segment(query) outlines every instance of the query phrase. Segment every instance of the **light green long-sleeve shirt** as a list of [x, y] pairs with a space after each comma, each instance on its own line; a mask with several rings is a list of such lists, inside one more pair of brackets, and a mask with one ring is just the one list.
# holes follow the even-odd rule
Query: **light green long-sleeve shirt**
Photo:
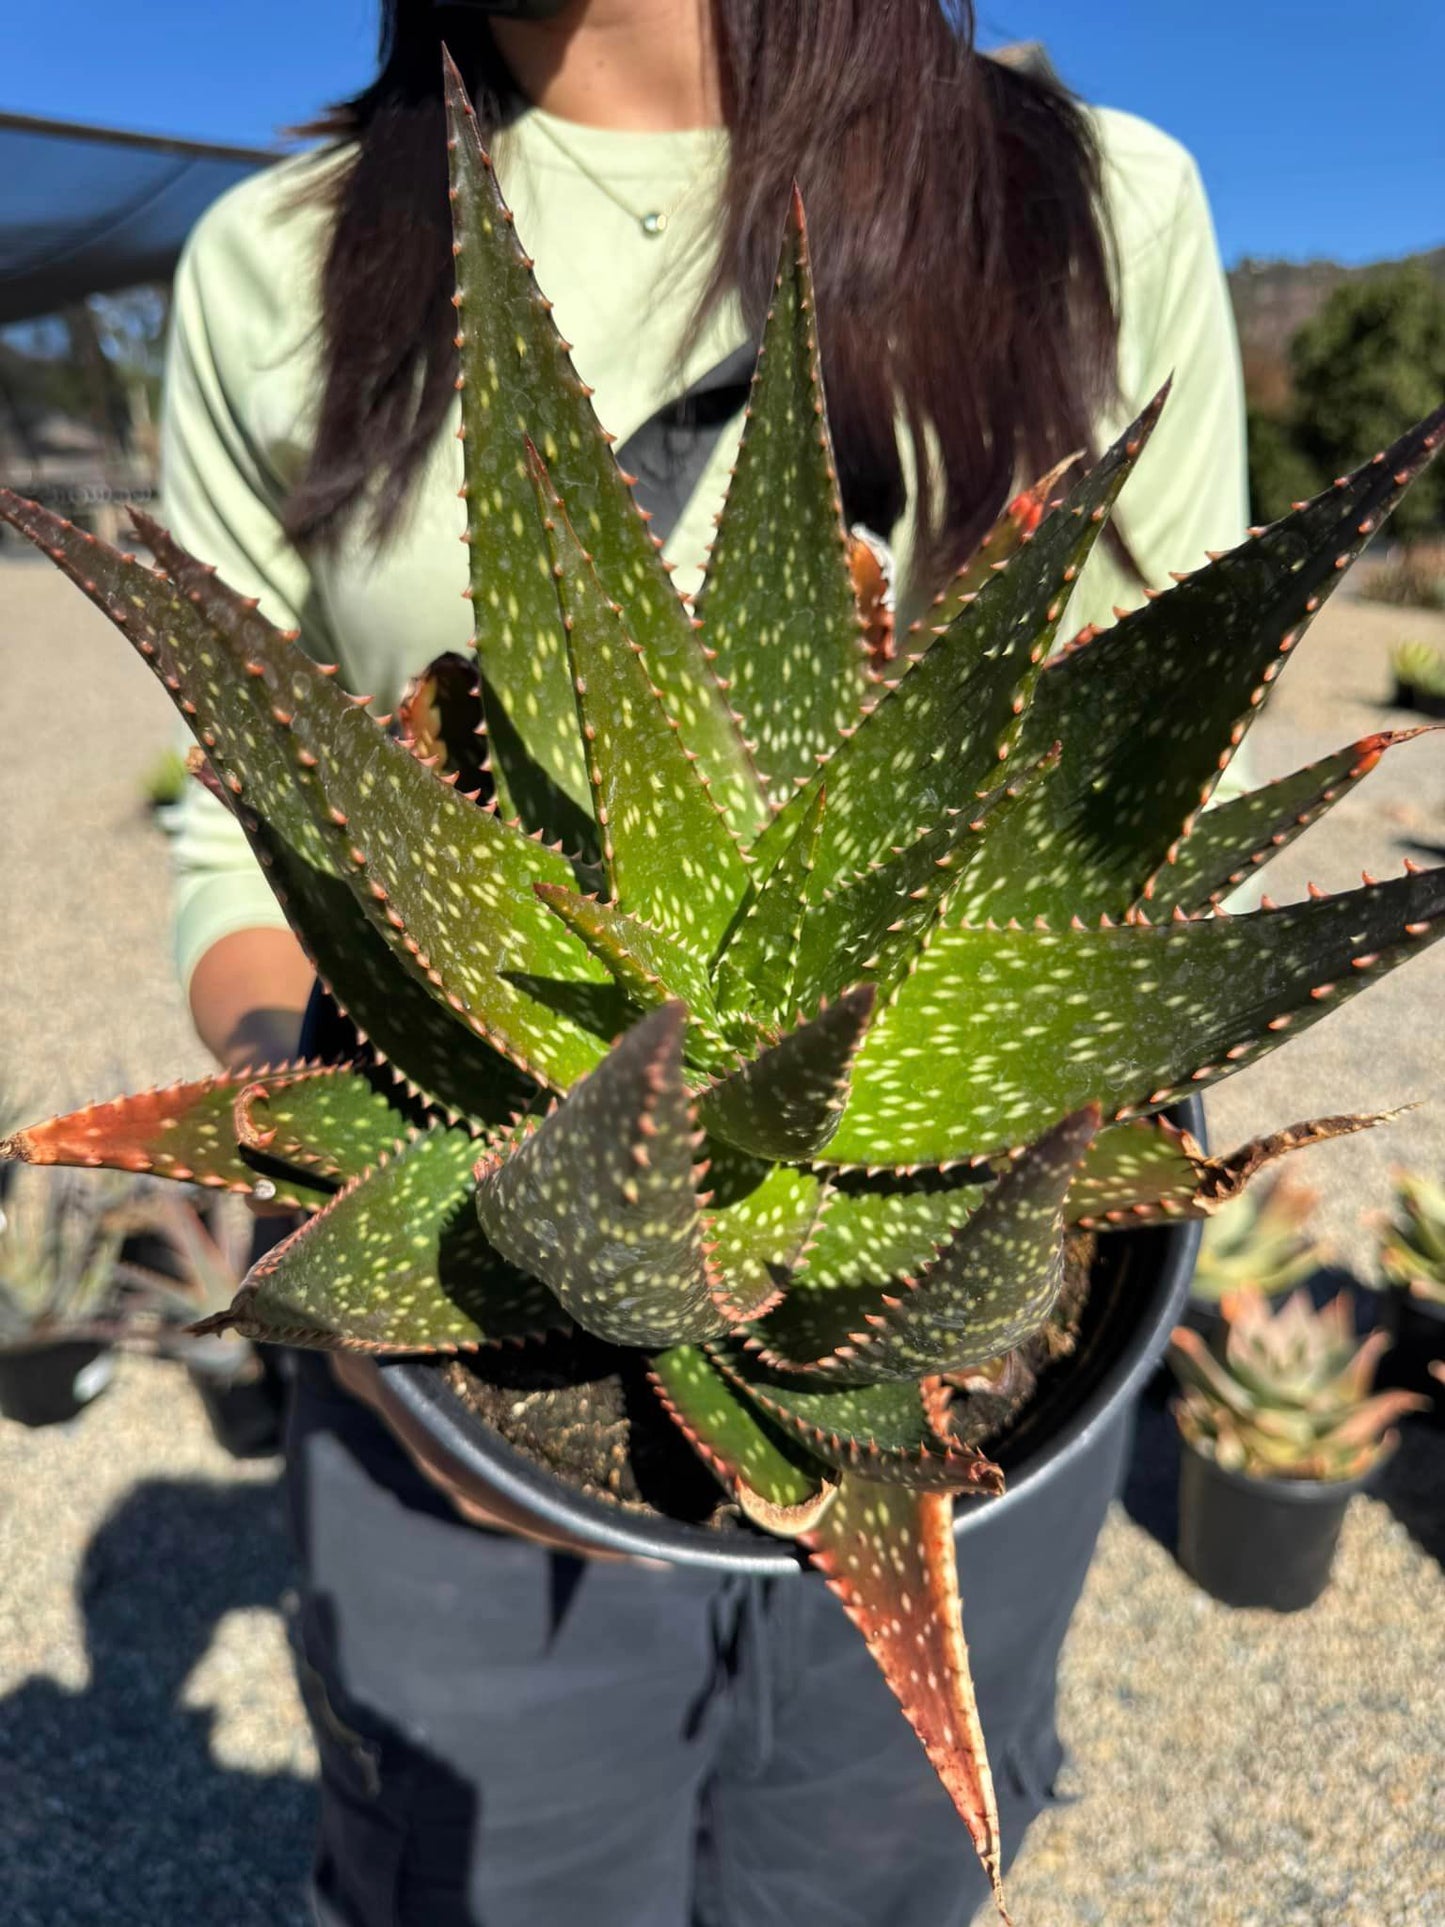
[[[334, 555], [304, 559], [281, 533], [279, 507], [303, 464], [318, 389], [316, 279], [325, 244], [325, 212], [296, 200], [309, 171], [331, 163], [302, 157], [249, 180], [215, 203], [195, 229], [178, 271], [164, 423], [164, 516], [177, 538], [280, 625], [298, 628], [313, 655], [340, 663], [344, 683], [390, 709], [406, 680], [444, 650], [464, 650], [469, 633], [459, 445], [449, 432], [439, 436], [400, 533], [380, 551], [359, 528]], [[531, 109], [506, 134], [497, 155], [499, 179], [601, 421], [621, 442], [670, 399], [743, 343], [742, 317], [729, 305], [716, 310], [680, 364], [678, 349], [708, 274], [714, 191], [726, 153], [721, 132], [625, 134], [576, 126]], [[1242, 393], [1235, 336], [1206, 201], [1192, 158], [1166, 135], [1128, 114], [1099, 110], [1107, 202], [1118, 246], [1121, 418], [1097, 424], [1105, 443], [1173, 373], [1171, 402], [1121, 502], [1120, 523], [1151, 585], [1240, 540], [1246, 516]], [[239, 929], [285, 922], [234, 818], [198, 785], [190, 786], [176, 843], [176, 953], [184, 982], [211, 944]], [[694, 590], [735, 451], [741, 420], [729, 426], [667, 546], [679, 588]], [[1100, 544], [1080, 577], [1064, 633], [1140, 600], [1140, 587]], [[660, 239], [642, 234], [639, 217], [654, 208], [670, 216]], [[906, 525], [892, 539], [905, 561], [910, 537]]]

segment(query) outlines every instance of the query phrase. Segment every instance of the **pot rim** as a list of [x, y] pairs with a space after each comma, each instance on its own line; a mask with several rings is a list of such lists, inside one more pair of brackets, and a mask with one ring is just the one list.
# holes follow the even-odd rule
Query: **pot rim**
[[[391, 1395], [463, 1471], [488, 1481], [504, 1500], [536, 1517], [538, 1524], [598, 1550], [660, 1560], [673, 1565], [759, 1576], [778, 1576], [801, 1570], [807, 1559], [795, 1542], [749, 1533], [722, 1534], [657, 1516], [642, 1517], [575, 1490], [520, 1452], [467, 1409], [434, 1362], [397, 1359], [379, 1361]], [[1022, 1505], [1091, 1448], [1123, 1403], [1138, 1391], [1157, 1364], [1186, 1299], [1203, 1225], [1198, 1219], [1113, 1236], [1157, 1239], [1160, 1248], [1135, 1323], [1121, 1352], [1082, 1401], [1011, 1473], [1006, 1491], [999, 1498], [962, 1500], [956, 1510], [954, 1537], [965, 1540], [972, 1529]], [[1196, 1096], [1169, 1112], [1202, 1143], [1206, 1140], [1203, 1105]]]

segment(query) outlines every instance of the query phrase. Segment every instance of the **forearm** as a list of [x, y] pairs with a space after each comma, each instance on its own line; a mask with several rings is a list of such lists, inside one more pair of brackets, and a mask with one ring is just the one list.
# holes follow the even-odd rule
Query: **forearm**
[[263, 927], [234, 931], [216, 941], [205, 952], [192, 973], [189, 992], [190, 1009], [197, 1032], [211, 1053], [229, 1069], [238, 1070], [286, 1061], [297, 1053], [303, 1016], [314, 984], [314, 973], [294, 935], [286, 928]]

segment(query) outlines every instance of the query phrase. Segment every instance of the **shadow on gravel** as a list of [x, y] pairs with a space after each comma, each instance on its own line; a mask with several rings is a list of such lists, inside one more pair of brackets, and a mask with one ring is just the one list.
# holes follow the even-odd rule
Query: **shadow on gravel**
[[1173, 1555], [1177, 1544], [1180, 1440], [1178, 1430], [1166, 1403], [1173, 1390], [1173, 1379], [1163, 1372], [1149, 1383], [1136, 1408], [1135, 1434], [1120, 1496], [1128, 1516]]
[[[308, 1918], [301, 1892], [314, 1841], [314, 1785], [290, 1773], [253, 1774], [217, 1763], [211, 1748], [212, 1712], [179, 1704], [185, 1680], [209, 1647], [219, 1619], [236, 1608], [277, 1608], [292, 1574], [279, 1486], [152, 1481], [137, 1488], [105, 1522], [88, 1547], [79, 1582], [92, 1680], [78, 1693], [37, 1677], [0, 1701], [0, 1882], [6, 1927], [193, 1927], [210, 1920], [232, 1927], [302, 1927]], [[244, 1702], [244, 1681], [232, 1695]]]
[[1371, 1489], [1374, 1496], [1384, 1503], [1422, 1549], [1445, 1569], [1445, 1431], [1411, 1418], [1402, 1427], [1401, 1445], [1391, 1462], [1381, 1470]]

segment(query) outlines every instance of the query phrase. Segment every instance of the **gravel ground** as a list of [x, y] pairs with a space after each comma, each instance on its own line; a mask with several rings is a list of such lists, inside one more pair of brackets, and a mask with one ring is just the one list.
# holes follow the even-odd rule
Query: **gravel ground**
[[[1311, 1614], [1284, 1619], [1219, 1609], [1186, 1582], [1170, 1555], [1174, 1443], [1168, 1423], [1146, 1407], [1129, 1489], [1109, 1521], [1065, 1657], [1061, 1721], [1072, 1755], [1064, 1803], [1038, 1822], [1010, 1885], [1021, 1927], [1445, 1927], [1445, 1437], [1414, 1431], [1376, 1496], [1351, 1508], [1333, 1589]], [[0, 1885], [6, 1927], [300, 1927], [299, 1881], [309, 1852], [311, 1753], [291, 1682], [280, 1615], [289, 1570], [274, 1465], [240, 1467], [220, 1455], [177, 1374], [131, 1359], [94, 1409], [65, 1431], [0, 1430]], [[138, 776], [169, 737], [168, 705], [103, 623], [40, 563], [0, 556], [3, 880], [8, 910], [0, 994], [1, 1075], [47, 1106], [199, 1069], [166, 954], [164, 849], [138, 804]], [[1429, 1100], [1445, 1068], [1444, 945], [1271, 1060], [1210, 1094], [1216, 1144], [1310, 1114]], [[1388, 643], [1408, 633], [1445, 644], [1445, 620], [1345, 602], [1327, 610], [1252, 741], [1263, 777], [1384, 726]], [[1331, 888], [1445, 841], [1445, 756], [1424, 741], [1398, 750], [1334, 816], [1273, 868], [1271, 890], [1285, 901], [1311, 876]], [[1342, 1260], [1370, 1272], [1364, 1213], [1385, 1204], [1392, 1161], [1445, 1163], [1445, 1113], [1426, 1102], [1387, 1128], [1313, 1153], [1301, 1165], [1326, 1194], [1321, 1216]]]

